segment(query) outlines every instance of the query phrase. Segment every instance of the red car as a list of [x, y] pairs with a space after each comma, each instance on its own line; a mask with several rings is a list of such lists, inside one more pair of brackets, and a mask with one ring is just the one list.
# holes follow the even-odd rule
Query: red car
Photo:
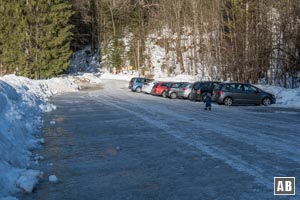
[[166, 97], [167, 93], [167, 88], [168, 88], [170, 84], [173, 84], [170, 82], [157, 82], [153, 87], [151, 93], [151, 94], [155, 95], [159, 95], [165, 97]]

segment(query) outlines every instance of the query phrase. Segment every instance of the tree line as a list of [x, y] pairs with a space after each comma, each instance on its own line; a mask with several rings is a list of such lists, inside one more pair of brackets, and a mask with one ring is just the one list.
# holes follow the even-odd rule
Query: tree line
[[[210, 77], [217, 79], [257, 83], [258, 80], [263, 79], [268, 83], [295, 86], [299, 77], [300, 65], [299, 61], [300, 35], [300, 5], [298, 0], [280, 0], [276, 1], [268, 0], [89, 0], [83, 1], [79, 0], [73, 0], [73, 5], [77, 5], [77, 15], [83, 18], [77, 21], [76, 26], [82, 31], [77, 35], [79, 44], [86, 43], [90, 44], [95, 48], [100, 48], [106, 59], [106, 66], [117, 67], [124, 65], [124, 61], [128, 60], [135, 65], [139, 63], [151, 69], [151, 63], [145, 63], [148, 55], [144, 53], [147, 36], [152, 33], [161, 33], [162, 39], [158, 42], [166, 51], [165, 62], [179, 63], [182, 73], [194, 74], [198, 73], [204, 65], [210, 69]], [[185, 43], [183, 37], [186, 33], [185, 28], [190, 28], [189, 35], [193, 36], [191, 41]], [[190, 61], [187, 67], [183, 60], [184, 52], [189, 52]], [[162, 32], [166, 27], [177, 37], [167, 36]], [[168, 58], [167, 51], [176, 51], [176, 58]], [[130, 44], [125, 44], [122, 38], [131, 37]], [[81, 6], [84, 1], [86, 6]], [[176, 45], [170, 45], [171, 41]]]
[[[16, 1], [1, 0], [0, 11], [1, 20], [0, 29], [0, 69], [2, 74], [12, 72], [34, 78], [44, 78], [63, 73], [69, 65], [69, 59], [72, 52], [81, 49], [87, 45], [99, 53], [105, 66], [119, 68], [127, 64], [137, 66], [139, 65], [150, 71], [154, 67], [152, 63], [147, 62], [148, 58], [146, 42], [149, 34], [158, 34], [161, 38], [157, 42], [166, 52], [164, 67], [172, 68], [171, 62], [180, 66], [181, 73], [198, 74], [205, 66], [209, 71], [210, 76], [214, 79], [257, 83], [258, 80], [264, 79], [268, 83], [286, 86], [294, 86], [299, 79], [300, 63], [299, 57], [300, 41], [300, 5], [298, 0], [143, 0], [28, 0]], [[176, 52], [176, 57], [168, 57], [169, 50]], [[164, 34], [165, 29], [172, 31], [172, 36]], [[188, 62], [184, 62], [184, 55], [188, 53]], [[186, 41], [187, 33], [190, 39]]]

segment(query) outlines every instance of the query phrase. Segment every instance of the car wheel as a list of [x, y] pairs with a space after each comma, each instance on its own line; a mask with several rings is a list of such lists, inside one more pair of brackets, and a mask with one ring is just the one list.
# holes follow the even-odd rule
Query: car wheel
[[173, 94], [172, 92], [170, 96], [171, 98], [172, 99], [176, 99], [177, 97], [177, 95], [174, 91]]
[[223, 105], [230, 106], [234, 103], [233, 102], [232, 98], [228, 97], [226, 97], [223, 102], [225, 104]]
[[191, 100], [191, 94], [189, 93], [187, 98], [190, 100]]
[[137, 87], [136, 90], [136, 92], [140, 93], [142, 91], [141, 87]]
[[262, 104], [265, 106], [267, 106], [271, 104], [271, 99], [267, 97], [262, 100]]
[[162, 97], [166, 97], [166, 91], [163, 91], [162, 93]]

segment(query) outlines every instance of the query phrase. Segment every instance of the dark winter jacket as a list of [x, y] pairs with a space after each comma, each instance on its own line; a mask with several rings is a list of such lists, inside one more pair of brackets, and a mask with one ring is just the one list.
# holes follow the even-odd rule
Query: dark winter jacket
[[206, 107], [211, 107], [211, 101], [212, 103], [211, 95], [209, 94], [205, 96], [204, 101], [206, 103]]

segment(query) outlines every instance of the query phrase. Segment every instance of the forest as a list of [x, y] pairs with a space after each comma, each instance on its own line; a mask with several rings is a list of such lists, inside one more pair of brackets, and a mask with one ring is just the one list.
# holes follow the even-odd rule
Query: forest
[[[163, 66], [170, 75], [180, 73], [196, 75], [204, 68], [208, 69], [208, 73], [212, 79], [237, 81], [255, 83], [263, 79], [266, 83], [288, 87], [296, 87], [300, 76], [300, 4], [299, 0], [144, 0], [1, 0], [0, 9], [1, 22], [0, 27], [0, 74], [13, 73], [35, 79], [47, 78], [61, 74], [66, 73], [70, 64], [70, 57], [73, 53], [89, 45], [93, 51], [98, 52], [101, 59], [101, 65], [109, 69], [115, 68], [120, 69], [126, 65], [131, 65], [137, 68], [143, 66], [144, 71], [151, 71], [154, 67], [149, 58], [147, 43], [150, 35], [156, 34], [155, 44], [164, 49], [165, 54]], [[174, 64], [179, 67], [180, 72], [174, 70]], [[169, 52], [176, 52], [171, 57]]]

